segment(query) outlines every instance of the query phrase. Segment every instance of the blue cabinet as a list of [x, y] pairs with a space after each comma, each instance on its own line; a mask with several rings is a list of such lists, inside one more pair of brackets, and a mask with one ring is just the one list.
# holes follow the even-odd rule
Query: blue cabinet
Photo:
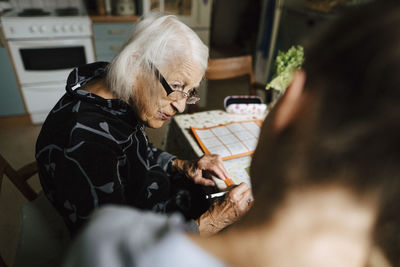
[[6, 116], [21, 115], [26, 113], [21, 95], [17, 84], [16, 79], [7, 50], [5, 47], [0, 46], [0, 108], [0, 116]]
[[135, 26], [135, 22], [121, 23], [115, 23], [112, 22], [108, 23], [94, 23], [93, 26], [94, 36], [96, 55], [98, 61], [111, 61], [114, 56], [119, 52], [126, 39]]

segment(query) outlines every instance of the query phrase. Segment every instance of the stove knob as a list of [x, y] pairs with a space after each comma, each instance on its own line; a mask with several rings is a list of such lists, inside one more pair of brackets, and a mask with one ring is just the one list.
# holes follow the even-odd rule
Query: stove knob
[[43, 33], [47, 31], [47, 27], [43, 25], [42, 26], [41, 25], [39, 29], [41, 33]]
[[70, 26], [71, 31], [74, 32], [78, 30], [78, 26], [75, 24], [74, 24]]
[[60, 30], [60, 25], [54, 25], [53, 28], [53, 32], [59, 32]]
[[31, 33], [36, 33], [38, 31], [38, 27], [34, 25], [35, 26], [31, 26], [29, 29]]
[[68, 30], [68, 26], [66, 25], [65, 24], [62, 28], [63, 33], [64, 32], [67, 32]]
[[84, 29], [84, 25], [79, 25], [79, 31], [82, 32], [83, 32], [85, 28]]

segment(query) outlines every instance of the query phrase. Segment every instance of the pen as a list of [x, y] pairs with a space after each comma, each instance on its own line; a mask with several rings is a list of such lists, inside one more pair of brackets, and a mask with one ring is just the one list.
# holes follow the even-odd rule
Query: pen
[[228, 191], [225, 191], [216, 193], [211, 194], [207, 194], [206, 196], [206, 199], [210, 199], [223, 196], [228, 193]]

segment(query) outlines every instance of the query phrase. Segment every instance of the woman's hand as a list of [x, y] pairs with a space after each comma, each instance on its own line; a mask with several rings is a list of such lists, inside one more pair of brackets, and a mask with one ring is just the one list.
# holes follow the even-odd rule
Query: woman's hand
[[173, 167], [180, 172], [185, 174], [188, 177], [194, 181], [194, 183], [203, 185], [208, 186], [214, 186], [215, 182], [211, 179], [204, 176], [204, 171], [208, 172], [211, 174], [216, 176], [222, 180], [226, 180], [224, 179], [229, 176], [223, 164], [222, 159], [219, 155], [213, 154], [211, 155], [205, 155], [198, 160], [194, 161], [175, 159], [172, 164]]
[[229, 225], [236, 221], [244, 214], [249, 210], [253, 202], [252, 194], [249, 186], [245, 183], [241, 183], [241, 184], [232, 188], [225, 199], [215, 201], [209, 209], [196, 220], [199, 229], [200, 235], [207, 236], [215, 234]]

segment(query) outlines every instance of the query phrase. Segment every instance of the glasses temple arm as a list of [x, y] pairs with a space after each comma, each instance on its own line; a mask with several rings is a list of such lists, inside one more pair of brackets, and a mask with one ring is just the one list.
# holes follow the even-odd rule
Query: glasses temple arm
[[154, 73], [159, 80], [166, 91], [168, 96], [170, 94], [173, 92], [173, 91], [165, 79], [158, 70], [153, 64], [150, 64], [150, 65], [152, 68], [154, 72]]

